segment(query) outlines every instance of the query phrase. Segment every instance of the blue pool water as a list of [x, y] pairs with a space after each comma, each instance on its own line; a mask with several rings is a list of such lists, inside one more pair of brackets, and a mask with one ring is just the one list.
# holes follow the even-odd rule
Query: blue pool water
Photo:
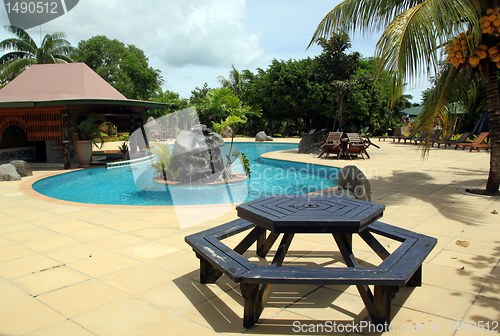
[[[33, 184], [33, 189], [46, 196], [62, 200], [84, 203], [95, 204], [140, 205], [192, 205], [243, 202], [274, 194], [302, 194], [337, 186], [337, 174], [340, 169], [260, 158], [262, 154], [273, 151], [297, 148], [297, 144], [257, 143], [236, 143], [237, 148], [248, 156], [251, 166], [251, 179], [233, 183], [207, 186], [169, 186], [152, 182], [154, 171], [148, 166], [141, 171], [136, 168], [130, 167], [111, 169], [99, 168], [76, 171], [43, 179]], [[239, 171], [237, 166], [234, 171]]]

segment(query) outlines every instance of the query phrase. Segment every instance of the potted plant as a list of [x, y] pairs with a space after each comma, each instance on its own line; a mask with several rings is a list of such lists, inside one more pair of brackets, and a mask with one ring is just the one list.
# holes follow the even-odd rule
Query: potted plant
[[[104, 141], [101, 135], [100, 129], [100, 125], [105, 121], [105, 117], [101, 115], [89, 115], [77, 125], [75, 124], [70, 130], [73, 136], [73, 142], [75, 149], [75, 153], [81, 168], [89, 166], [90, 160], [92, 156], [92, 145], [95, 144], [99, 148], [101, 148]], [[97, 144], [96, 139], [100, 139], [100, 147]]]
[[123, 160], [128, 160], [129, 158], [128, 152], [129, 150], [128, 146], [126, 142], [122, 142], [124, 143], [120, 146], [118, 148], [123, 155]]

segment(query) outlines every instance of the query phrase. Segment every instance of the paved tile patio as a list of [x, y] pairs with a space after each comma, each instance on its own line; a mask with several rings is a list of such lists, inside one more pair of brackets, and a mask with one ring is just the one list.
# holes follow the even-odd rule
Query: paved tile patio
[[[251, 334], [268, 335], [297, 334], [298, 326], [330, 321], [346, 325], [370, 320], [355, 287], [321, 286], [276, 286], [259, 324], [247, 331], [242, 327], [243, 301], [237, 285], [224, 276], [213, 286], [198, 283], [199, 262], [184, 240], [185, 236], [236, 218], [235, 209], [223, 214], [217, 207], [187, 207], [193, 223], [204, 222], [181, 230], [174, 207], [110, 207], [81, 205], [48, 200], [30, 191], [30, 182], [55, 171], [35, 171], [35, 175], [20, 182], [0, 182], [0, 336], [28, 335], [32, 336], [79, 335], [228, 335]], [[388, 334], [405, 334], [401, 328], [427, 328], [415, 334], [453, 335], [461, 332], [453, 329], [458, 321], [490, 323], [490, 327], [500, 321], [500, 213], [500, 202], [494, 198], [468, 196], [457, 192], [457, 188], [484, 187], [489, 168], [489, 152], [471, 152], [449, 149], [433, 149], [424, 161], [415, 146], [381, 141], [381, 149], [369, 148], [370, 160], [353, 160], [318, 159], [311, 155], [301, 155], [289, 152], [270, 155], [275, 158], [342, 167], [352, 163], [364, 170], [372, 185], [372, 201], [386, 205], [383, 222], [439, 238], [438, 244], [424, 263], [422, 288], [403, 288], [393, 301], [393, 325], [400, 331]], [[338, 252], [332, 238], [319, 235], [305, 235], [296, 237], [291, 248], [294, 252], [284, 261], [338, 266]], [[355, 239], [356, 254], [363, 265], [378, 264], [380, 259]], [[331, 333], [337, 335], [372, 335], [363, 331]], [[457, 240], [469, 242], [468, 248], [456, 245]], [[396, 247], [391, 242], [386, 242], [388, 250]], [[305, 334], [320, 334], [310, 329]], [[210, 221], [203, 222], [210, 211]]]

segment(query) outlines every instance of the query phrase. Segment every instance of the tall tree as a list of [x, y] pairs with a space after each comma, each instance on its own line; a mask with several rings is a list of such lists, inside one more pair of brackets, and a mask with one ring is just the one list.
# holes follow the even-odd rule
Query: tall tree
[[[431, 76], [439, 73], [436, 88], [425, 105], [419, 123], [419, 128], [430, 130], [434, 122], [440, 121], [445, 127], [449, 127], [447, 107], [457, 90], [461, 91], [474, 73], [479, 72], [486, 90], [491, 142], [490, 170], [485, 192], [491, 194], [498, 191], [500, 184], [500, 96], [498, 88], [497, 57], [500, 51], [500, 34], [494, 22], [500, 18], [497, 0], [419, 0], [403, 2], [396, 0], [379, 1], [375, 0], [345, 0], [326, 15], [319, 25], [311, 41], [312, 45], [318, 38], [339, 30], [355, 33], [361, 30], [368, 32], [377, 30], [381, 28], [385, 29], [377, 45], [376, 58], [379, 62], [379, 70], [385, 69], [390, 75], [392, 98], [402, 87], [403, 83], [414, 83], [416, 74], [424, 72]], [[446, 48], [451, 52], [449, 62], [443, 72], [439, 74], [440, 49]]]
[[148, 59], [142, 50], [132, 45], [126, 45], [122, 42], [115, 39], [111, 40], [105, 36], [99, 35], [86, 40], [80, 41], [78, 45], [78, 54], [74, 56], [76, 61], [84, 62], [104, 79], [125, 96], [130, 99], [149, 100], [160, 88], [163, 83], [160, 71], [149, 66]]
[[232, 64], [232, 69], [229, 74], [229, 78], [228, 79], [224, 78], [226, 77], [220, 76], [216, 78], [220, 81], [219, 82], [223, 88], [228, 88], [232, 90], [235, 96], [239, 96], [240, 92], [245, 81], [244, 73], [240, 71], [238, 71]]
[[349, 36], [344, 33], [333, 33], [328, 39], [321, 37], [317, 38], [316, 43], [323, 48], [323, 52], [315, 58], [316, 68], [316, 74], [317, 80], [328, 85], [332, 88], [332, 94], [336, 94], [337, 118], [338, 128], [343, 130], [343, 116], [345, 108], [344, 103], [344, 98], [349, 91], [360, 83], [366, 78], [353, 78], [359, 66], [359, 62], [360, 54], [356, 52], [349, 54], [345, 53], [351, 46]]
[[66, 40], [66, 34], [62, 32], [57, 32], [50, 34], [46, 34], [39, 47], [30, 35], [24, 30], [15, 26], [5, 26], [5, 29], [11, 33], [16, 35], [17, 37], [3, 40], [0, 44], [0, 51], [9, 51], [0, 57], [0, 81], [7, 81], [12, 79], [33, 64], [63, 63], [72, 62], [74, 61], [69, 57], [75, 52], [75, 48], [71, 46], [70, 42]]

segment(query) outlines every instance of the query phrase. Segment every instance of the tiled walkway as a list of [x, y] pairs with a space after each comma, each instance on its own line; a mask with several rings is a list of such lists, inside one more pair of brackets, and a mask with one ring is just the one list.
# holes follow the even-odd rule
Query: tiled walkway
[[[23, 182], [0, 182], [0, 335], [74, 336], [87, 335], [174, 335], [251, 334], [268, 335], [297, 334], [300, 325], [307, 335], [322, 333], [305, 324], [318, 325], [320, 320], [348, 324], [370, 321], [355, 287], [313, 286], [276, 286], [259, 324], [246, 331], [242, 326], [243, 302], [237, 285], [224, 276], [214, 285], [202, 285], [198, 282], [199, 262], [184, 240], [184, 236], [237, 218], [234, 209], [222, 215], [216, 207], [188, 208], [194, 222], [210, 217], [211, 221], [181, 229], [174, 209], [166, 207], [149, 208], [82, 206], [59, 202], [49, 202], [29, 192], [29, 182], [53, 172], [36, 170], [34, 177], [23, 178]], [[387, 206], [382, 221], [438, 238], [438, 244], [425, 262], [422, 287], [411, 290], [403, 288], [393, 301], [393, 324], [398, 332], [388, 333], [397, 335], [418, 327], [418, 335], [454, 335], [457, 321], [490, 323], [490, 328], [500, 321], [500, 222], [500, 204], [497, 199], [467, 196], [457, 192], [457, 188], [484, 187], [489, 168], [489, 151], [480, 153], [449, 149], [432, 149], [427, 160], [422, 158], [415, 146], [381, 141], [381, 149], [369, 148], [370, 160], [353, 160], [318, 159], [313, 156], [290, 153], [272, 154], [274, 158], [342, 166], [353, 163], [364, 170], [371, 183], [373, 201]], [[285, 262], [318, 264], [338, 266], [338, 252], [332, 238], [325, 235], [305, 235], [295, 238]], [[370, 249], [355, 240], [356, 255], [364, 265], [381, 263]], [[333, 335], [359, 335], [367, 332], [340, 332]], [[396, 244], [386, 241], [386, 249], [394, 249]], [[464, 247], [455, 244], [458, 240], [466, 242]]]

